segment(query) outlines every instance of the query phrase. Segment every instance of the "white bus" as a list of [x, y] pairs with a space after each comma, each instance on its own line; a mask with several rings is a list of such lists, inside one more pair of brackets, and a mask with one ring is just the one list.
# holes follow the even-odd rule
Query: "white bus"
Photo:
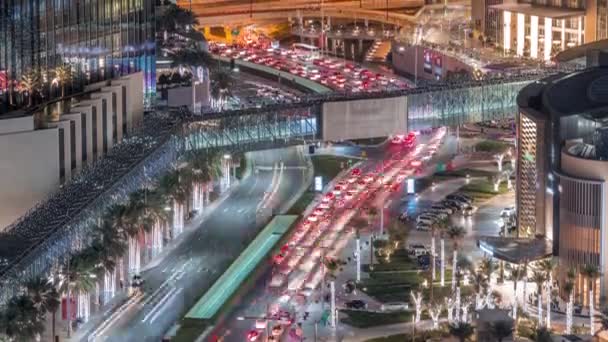
[[312, 45], [300, 43], [295, 43], [292, 45], [292, 49], [300, 55], [306, 58], [307, 59], [312, 59], [317, 58], [320, 56], [319, 49], [318, 47]]

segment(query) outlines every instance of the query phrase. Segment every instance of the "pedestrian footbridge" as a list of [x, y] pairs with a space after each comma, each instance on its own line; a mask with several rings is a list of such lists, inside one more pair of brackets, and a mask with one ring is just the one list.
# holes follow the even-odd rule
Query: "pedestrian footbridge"
[[515, 98], [520, 89], [529, 83], [546, 75], [536, 74], [474, 82], [433, 86], [402, 91], [356, 94], [338, 94], [332, 93], [312, 95], [296, 103], [273, 104], [259, 108], [207, 113], [196, 115], [182, 112], [170, 114], [151, 113], [145, 117], [143, 130], [133, 135], [128, 142], [117, 145], [109, 156], [63, 187], [0, 234], [0, 305], [21, 290], [23, 281], [49, 272], [52, 268], [66, 261], [70, 254], [83, 248], [90, 242], [90, 229], [110, 205], [126, 201], [130, 193], [155, 180], [180, 159], [185, 150], [214, 148], [248, 150], [295, 143], [300, 144], [315, 140], [343, 140], [386, 136], [415, 129], [461, 124], [508, 117], [515, 113]]

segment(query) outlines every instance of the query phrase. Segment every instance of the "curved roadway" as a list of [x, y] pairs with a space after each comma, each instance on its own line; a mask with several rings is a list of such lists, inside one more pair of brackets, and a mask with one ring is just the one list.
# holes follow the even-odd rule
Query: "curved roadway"
[[[252, 153], [250, 161], [260, 169], [244, 179], [205, 219], [196, 223], [196, 228], [186, 232], [186, 236], [155, 267], [143, 272], [142, 276], [145, 281], [143, 294], [136, 297], [116, 311], [121, 314], [108, 315], [107, 319], [94, 332], [97, 341], [159, 341], [163, 335], [183, 314], [204, 293], [239, 254], [265, 224], [272, 210], [284, 210], [281, 206], [297, 196], [307, 183], [306, 168], [309, 162], [299, 148], [278, 149]], [[83, 341], [93, 340], [93, 332], [89, 332]], [[284, 165], [282, 174], [278, 166], [282, 161]]]

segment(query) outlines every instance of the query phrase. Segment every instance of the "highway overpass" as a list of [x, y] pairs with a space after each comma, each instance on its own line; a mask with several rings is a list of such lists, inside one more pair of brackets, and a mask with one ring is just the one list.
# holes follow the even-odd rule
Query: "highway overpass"
[[[302, 17], [311, 18], [328, 17], [340, 19], [350, 19], [365, 20], [389, 24], [404, 27], [417, 24], [421, 18], [422, 9], [444, 9], [443, 5], [425, 5], [423, 0], [388, 0], [388, 8], [394, 10], [386, 11], [386, 0], [373, 0], [363, 1], [362, 7], [359, 0], [351, 1], [327, 1], [311, 4], [307, 1], [301, 0], [287, 1], [283, 0], [257, 3], [243, 3], [237, 4], [231, 3], [222, 5], [212, 6], [192, 0], [192, 9], [201, 27], [218, 26], [243, 25], [266, 22], [284, 22], [288, 18], [295, 18]], [[457, 1], [449, 1], [448, 9], [462, 10], [464, 4]], [[190, 8], [190, 1], [182, 0], [177, 2], [181, 7]], [[395, 10], [397, 7], [400, 11]]]

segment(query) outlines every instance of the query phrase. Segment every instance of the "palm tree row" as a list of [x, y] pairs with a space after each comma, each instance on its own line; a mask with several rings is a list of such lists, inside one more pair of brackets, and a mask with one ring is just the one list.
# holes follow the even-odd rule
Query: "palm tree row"
[[[31, 70], [23, 74], [17, 88], [17, 91], [28, 98], [28, 107], [32, 107], [35, 95], [41, 92], [45, 85], [44, 79], [40, 71], [36, 70]], [[61, 90], [61, 97], [65, 97], [65, 87], [73, 78], [71, 67], [67, 65], [60, 65], [52, 70], [53, 78], [51, 81], [50, 86], [58, 86]]]
[[23, 292], [10, 300], [7, 307], [0, 320], [2, 331], [8, 336], [17, 340], [31, 340], [34, 335], [43, 333], [46, 312], [53, 313], [53, 337], [54, 333], [55, 313], [59, 305], [59, 296], [65, 297], [70, 307], [76, 307], [76, 312], [69, 313], [68, 321], [75, 317], [87, 319], [90, 311], [91, 294], [95, 291], [93, 302], [98, 309], [118, 291], [117, 286], [122, 290], [126, 287], [130, 292], [131, 277], [139, 274], [142, 254], [148, 261], [162, 249], [164, 243], [182, 232], [186, 213], [190, 212], [190, 203], [195, 203], [196, 209], [201, 210], [205, 202], [205, 192], [210, 182], [221, 177], [220, 154], [216, 151], [193, 151], [186, 156], [185, 161], [180, 167], [171, 169], [153, 186], [146, 187], [131, 194], [125, 204], [114, 204], [97, 220], [85, 248], [70, 256], [63, 265], [58, 265], [51, 271], [50, 278], [35, 279], [28, 283]]

